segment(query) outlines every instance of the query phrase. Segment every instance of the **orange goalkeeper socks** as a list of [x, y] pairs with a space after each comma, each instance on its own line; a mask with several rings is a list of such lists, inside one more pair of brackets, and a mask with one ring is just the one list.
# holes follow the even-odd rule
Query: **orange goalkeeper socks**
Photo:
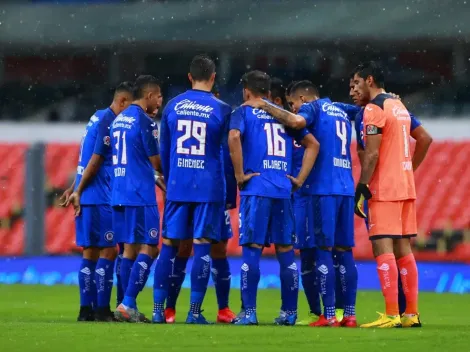
[[400, 272], [401, 279], [404, 293], [406, 298], [406, 309], [405, 314], [418, 314], [418, 272], [416, 262], [413, 254], [411, 253], [404, 257], [400, 258], [397, 262]]
[[376, 257], [377, 265], [377, 270], [379, 278], [381, 285], [382, 292], [385, 300], [386, 308], [386, 314], [392, 316], [399, 315], [398, 292], [398, 270], [396, 261], [395, 257], [393, 253], [386, 253]]

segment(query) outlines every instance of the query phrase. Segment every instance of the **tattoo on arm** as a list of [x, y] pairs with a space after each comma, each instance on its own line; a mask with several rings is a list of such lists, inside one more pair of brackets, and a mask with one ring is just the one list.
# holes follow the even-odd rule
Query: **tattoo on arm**
[[285, 110], [266, 103], [262, 108], [264, 110], [274, 117], [277, 121], [286, 126], [291, 128], [295, 128], [296, 126], [296, 116], [293, 114]]

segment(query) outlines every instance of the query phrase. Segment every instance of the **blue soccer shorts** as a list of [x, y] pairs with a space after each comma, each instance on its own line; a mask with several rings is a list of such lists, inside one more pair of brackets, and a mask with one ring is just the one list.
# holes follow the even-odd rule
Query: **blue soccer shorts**
[[113, 231], [112, 216], [112, 208], [108, 205], [81, 205], [81, 211], [79, 216], [75, 218], [76, 236], [76, 245], [84, 248], [91, 247], [96, 247], [100, 248], [113, 247], [116, 245], [116, 237]]
[[205, 238], [217, 242], [221, 240], [221, 229], [225, 207], [223, 202], [205, 202], [207, 203], [167, 201], [166, 200], [163, 219], [163, 237], [169, 239], [177, 240], [196, 239], [200, 239]]
[[296, 241], [294, 217], [291, 199], [281, 199], [256, 196], [242, 196], [240, 203], [240, 234], [239, 243], [241, 246], [251, 244], [257, 244], [263, 246], [267, 244], [288, 245], [293, 245]]
[[137, 244], [158, 245], [159, 243], [160, 216], [156, 205], [149, 206], [113, 206], [113, 225], [117, 237], [117, 241], [128, 244]]
[[354, 197], [348, 196], [312, 196], [314, 215], [314, 227], [315, 243], [317, 247], [332, 247], [336, 246], [349, 247], [354, 247]]
[[293, 209], [295, 221], [295, 231], [297, 239], [296, 243], [294, 244], [294, 248], [299, 250], [311, 248], [315, 247], [314, 225], [312, 196], [308, 195], [304, 195], [296, 192], [293, 197]]
[[220, 240], [222, 241], [226, 241], [232, 238], [233, 235], [231, 226], [230, 213], [228, 210], [224, 210], [223, 217], [221, 223], [221, 229]]

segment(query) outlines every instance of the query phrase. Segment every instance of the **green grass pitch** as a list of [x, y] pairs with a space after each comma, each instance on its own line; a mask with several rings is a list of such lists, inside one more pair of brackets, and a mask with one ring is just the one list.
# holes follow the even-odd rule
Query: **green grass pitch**
[[[246, 327], [220, 325], [204, 326], [132, 324], [126, 323], [76, 323], [78, 299], [78, 287], [56, 286], [52, 287], [15, 285], [11, 286], [0, 285], [0, 351], [91, 351], [152, 351], [156, 352], [175, 351], [270, 351], [298, 352], [307, 351], [342, 351], [349, 352], [364, 351], [405, 351], [409, 352], [424, 351], [444, 351], [459, 352], [470, 351], [470, 299], [468, 295], [442, 295], [423, 293], [420, 297], [420, 306], [423, 325], [422, 329], [365, 329], [286, 327], [271, 326], [271, 322], [278, 312], [280, 303], [279, 292], [275, 290], [260, 290], [258, 298], [260, 326]], [[384, 311], [380, 292], [360, 292], [358, 296], [358, 319], [361, 324], [376, 318], [376, 311]], [[217, 309], [214, 290], [210, 288], [204, 306], [204, 315], [214, 321]], [[152, 305], [152, 291], [146, 288], [139, 298], [139, 308], [150, 316]], [[177, 309], [177, 321], [183, 322], [186, 316], [189, 292], [183, 289]], [[239, 309], [239, 291], [233, 290], [231, 294], [231, 305], [234, 310]], [[307, 311], [303, 292], [299, 292], [300, 318]]]

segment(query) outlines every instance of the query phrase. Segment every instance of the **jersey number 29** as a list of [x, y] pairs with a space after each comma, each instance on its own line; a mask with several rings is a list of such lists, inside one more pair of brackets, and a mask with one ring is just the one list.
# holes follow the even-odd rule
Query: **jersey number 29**
[[[177, 126], [177, 130], [181, 132], [182, 130], [183, 135], [177, 138], [177, 154], [196, 155], [205, 155], [206, 135], [206, 131], [207, 127], [206, 123], [197, 121], [187, 120], [178, 120]], [[197, 145], [190, 145], [190, 147], [185, 147], [184, 143], [192, 137], [197, 141]]]

